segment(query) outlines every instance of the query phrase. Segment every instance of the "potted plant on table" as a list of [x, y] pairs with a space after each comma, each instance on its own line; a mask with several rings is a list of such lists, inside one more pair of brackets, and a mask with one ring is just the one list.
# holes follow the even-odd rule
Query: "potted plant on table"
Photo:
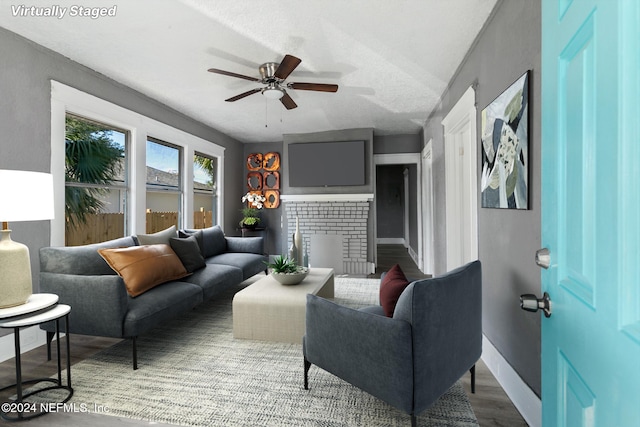
[[278, 255], [271, 263], [267, 263], [267, 267], [270, 269], [272, 277], [282, 284], [285, 285], [294, 285], [300, 283], [308, 274], [308, 268], [298, 266], [294, 261], [283, 255]]
[[242, 197], [242, 203], [246, 202], [248, 204], [241, 211], [243, 217], [239, 223], [240, 227], [247, 228], [256, 228], [260, 221], [259, 213], [266, 199], [262, 194], [249, 192]]

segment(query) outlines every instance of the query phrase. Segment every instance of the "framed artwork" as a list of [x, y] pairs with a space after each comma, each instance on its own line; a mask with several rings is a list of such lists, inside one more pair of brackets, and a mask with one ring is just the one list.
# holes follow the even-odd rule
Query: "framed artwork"
[[263, 189], [263, 178], [262, 174], [259, 173], [261, 172], [249, 172], [247, 175], [247, 185], [249, 190], [252, 191], [259, 191]]
[[275, 171], [279, 171], [280, 167], [280, 158], [279, 153], [273, 152], [269, 152], [263, 155], [263, 170], [272, 172]]
[[527, 71], [484, 109], [482, 113], [482, 129], [481, 144], [482, 162], [481, 185], [481, 206], [487, 208], [528, 209], [528, 162], [529, 140], [528, 124], [529, 106], [529, 79], [530, 71]]
[[248, 171], [247, 176], [247, 186], [250, 193], [264, 196], [266, 200], [263, 205], [265, 208], [270, 209], [278, 208], [280, 204], [280, 155], [276, 152], [269, 152], [267, 153], [252, 153], [247, 156], [246, 167]]
[[248, 155], [247, 160], [247, 169], [250, 171], [259, 171], [262, 167], [263, 161], [263, 157], [262, 153], [253, 153]]

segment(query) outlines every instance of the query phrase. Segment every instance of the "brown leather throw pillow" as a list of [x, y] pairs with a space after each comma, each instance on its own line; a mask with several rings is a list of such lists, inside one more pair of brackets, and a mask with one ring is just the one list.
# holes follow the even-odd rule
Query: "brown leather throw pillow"
[[109, 265], [123, 280], [130, 296], [135, 297], [147, 291], [160, 284], [187, 276], [189, 274], [176, 254], [169, 245], [163, 244], [150, 245], [111, 249], [98, 249], [99, 253]]

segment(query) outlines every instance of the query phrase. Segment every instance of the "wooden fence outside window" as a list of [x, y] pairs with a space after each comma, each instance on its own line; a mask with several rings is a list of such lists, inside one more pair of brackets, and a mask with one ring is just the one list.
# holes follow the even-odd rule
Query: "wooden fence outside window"
[[[76, 246], [102, 242], [122, 237], [124, 237], [124, 213], [104, 213], [102, 214], [87, 215], [87, 222], [76, 227], [67, 224], [65, 232], [65, 242], [66, 246]], [[178, 212], [152, 212], [146, 214], [146, 234], [154, 233], [165, 229], [173, 225], [178, 226]], [[198, 211], [194, 213], [194, 228], [199, 229], [213, 226], [212, 215], [212, 211]]]

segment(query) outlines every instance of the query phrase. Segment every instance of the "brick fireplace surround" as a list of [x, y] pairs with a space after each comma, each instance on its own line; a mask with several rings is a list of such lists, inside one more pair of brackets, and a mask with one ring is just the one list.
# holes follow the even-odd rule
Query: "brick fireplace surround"
[[311, 243], [311, 236], [317, 234], [341, 236], [343, 244], [342, 253], [342, 272], [348, 274], [369, 274], [375, 272], [375, 265], [367, 260], [368, 236], [368, 223], [373, 195], [367, 194], [343, 195], [336, 195], [334, 200], [331, 195], [323, 195], [287, 196], [282, 197], [285, 209], [284, 227], [287, 232], [287, 248], [292, 245], [292, 236], [296, 227], [296, 216], [298, 219], [301, 233], [304, 239], [303, 246], [306, 250], [310, 259], [313, 259]]

